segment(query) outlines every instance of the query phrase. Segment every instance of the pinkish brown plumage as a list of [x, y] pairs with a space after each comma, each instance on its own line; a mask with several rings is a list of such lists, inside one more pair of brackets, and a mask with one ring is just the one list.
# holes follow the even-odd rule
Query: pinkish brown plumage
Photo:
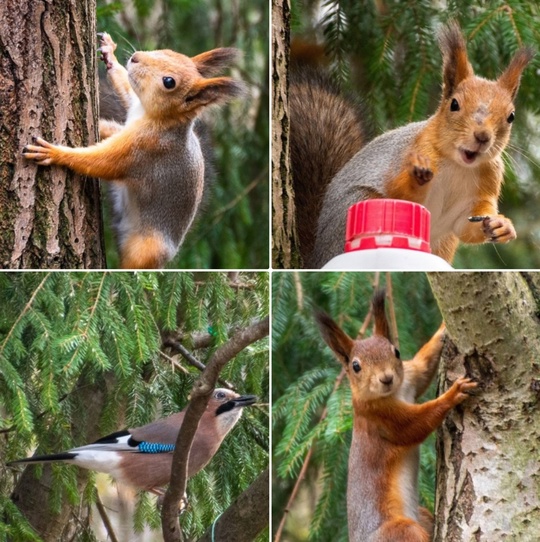
[[[161, 494], [160, 488], [169, 483], [174, 446], [185, 415], [185, 410], [141, 427], [116, 432], [91, 444], [79, 447], [57, 454], [37, 456], [15, 461], [9, 464], [26, 463], [64, 462], [99, 472], [108, 473], [120, 482], [142, 489]], [[254, 404], [257, 399], [254, 395], [241, 396], [233, 391], [221, 388], [216, 388], [202, 417], [193, 441], [188, 467], [188, 477], [193, 476], [208, 464], [219, 448], [224, 438], [241, 417], [243, 407]]]

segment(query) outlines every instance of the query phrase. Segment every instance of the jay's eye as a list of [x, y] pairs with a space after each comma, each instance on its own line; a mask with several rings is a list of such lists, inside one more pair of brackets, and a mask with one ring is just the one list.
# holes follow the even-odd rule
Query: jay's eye
[[353, 361], [352, 366], [353, 370], [357, 373], [359, 373], [361, 371], [361, 367], [358, 361]]
[[165, 88], [170, 90], [171, 89], [175, 88], [176, 84], [176, 82], [174, 78], [167, 76], [165, 77], [163, 77], [163, 83]]

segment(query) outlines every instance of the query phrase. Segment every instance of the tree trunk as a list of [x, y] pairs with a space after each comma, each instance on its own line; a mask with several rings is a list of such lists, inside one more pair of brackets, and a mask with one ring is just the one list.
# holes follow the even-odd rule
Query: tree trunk
[[275, 0], [272, 4], [272, 28], [273, 74], [272, 82], [273, 90], [272, 148], [272, 197], [273, 219], [273, 268], [299, 268], [295, 219], [294, 195], [289, 158], [289, 122], [288, 99], [288, 73], [290, 30], [290, 0]]
[[538, 540], [540, 521], [540, 470], [539, 453], [540, 431], [540, 331], [537, 302], [540, 298], [540, 278], [538, 274], [494, 273], [438, 273], [428, 276], [448, 329], [449, 347], [444, 349], [440, 385], [447, 389], [449, 382], [465, 373], [480, 384], [474, 396], [448, 415], [439, 433], [438, 452], [435, 542], [456, 542], [508, 540], [524, 542]]
[[2, 120], [0, 130], [0, 229], [3, 233], [0, 239], [0, 268], [105, 268], [104, 253], [102, 243], [100, 197], [98, 181], [79, 176], [65, 168], [38, 166], [24, 159], [21, 153], [24, 146], [31, 142], [32, 136], [40, 136], [53, 143], [71, 146], [86, 146], [95, 142], [97, 126], [95, 0], [31, 2], [4, 0], [0, 3], [0, 99]]
[[222, 542], [250, 542], [269, 525], [269, 471], [267, 468], [236, 500], [215, 522], [198, 542], [211, 542], [215, 540]]

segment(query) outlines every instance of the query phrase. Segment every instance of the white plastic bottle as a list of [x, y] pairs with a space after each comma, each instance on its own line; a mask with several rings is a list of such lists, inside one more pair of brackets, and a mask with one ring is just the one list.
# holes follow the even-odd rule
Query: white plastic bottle
[[345, 253], [335, 257], [324, 266], [324, 270], [389, 270], [434, 271], [454, 269], [446, 261], [432, 253], [429, 245], [430, 233], [430, 213], [424, 206], [409, 201], [388, 199], [373, 199], [359, 202], [349, 208], [347, 219]]

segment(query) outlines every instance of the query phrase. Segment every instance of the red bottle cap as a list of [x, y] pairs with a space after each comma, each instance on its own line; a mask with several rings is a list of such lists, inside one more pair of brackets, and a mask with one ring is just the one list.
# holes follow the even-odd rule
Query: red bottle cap
[[371, 199], [356, 203], [349, 208], [347, 220], [345, 252], [350, 252], [358, 250], [380, 248], [402, 248], [416, 250], [431, 253], [429, 242], [430, 238], [430, 213], [426, 208], [419, 204], [403, 200], [383, 199]]

